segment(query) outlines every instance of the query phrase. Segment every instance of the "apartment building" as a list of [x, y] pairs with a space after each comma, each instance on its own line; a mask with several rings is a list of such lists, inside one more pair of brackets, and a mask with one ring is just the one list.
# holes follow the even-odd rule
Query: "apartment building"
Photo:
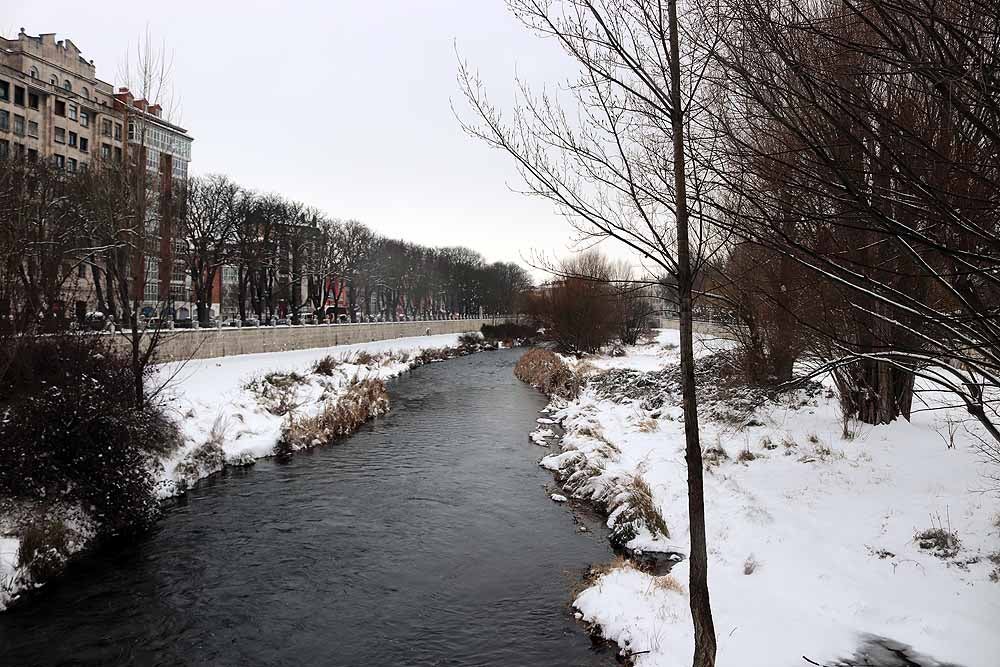
[[[173, 194], [176, 181], [187, 177], [193, 140], [185, 129], [168, 121], [159, 106], [135, 97], [128, 88], [118, 88], [97, 78], [94, 62], [83, 57], [80, 49], [69, 39], [56, 40], [54, 32], [31, 36], [22, 29], [14, 40], [0, 36], [0, 156], [51, 160], [56, 166], [75, 173], [98, 161], [130, 161], [144, 166], [156, 185], [157, 202], [167, 202]], [[145, 314], [152, 316], [159, 308], [173, 315], [191, 312], [189, 281], [176, 257], [175, 224], [171, 207], [162, 206], [153, 229], [149, 229], [150, 247], [155, 249], [147, 258], [138, 258], [133, 268], [133, 298], [143, 301]], [[97, 305], [92, 272], [83, 267], [67, 290], [67, 300], [74, 301], [76, 310], [93, 310]]]

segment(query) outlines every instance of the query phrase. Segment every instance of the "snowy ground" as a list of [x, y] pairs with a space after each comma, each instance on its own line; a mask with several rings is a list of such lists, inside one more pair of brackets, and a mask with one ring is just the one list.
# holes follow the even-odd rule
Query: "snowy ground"
[[[196, 480], [218, 471], [225, 465], [249, 465], [259, 458], [272, 455], [286, 417], [270, 413], [247, 384], [271, 372], [298, 373], [307, 380], [292, 387], [290, 396], [297, 416], [314, 414], [326, 400], [333, 400], [353, 381], [368, 378], [388, 379], [411, 369], [415, 364], [414, 356], [424, 350], [456, 347], [459, 334], [446, 334], [386, 340], [354, 345], [208, 359], [161, 365], [153, 386], [162, 385], [168, 411], [180, 427], [184, 440], [180, 448], [161, 463], [158, 488], [161, 497], [175, 496]], [[17, 567], [18, 537], [3, 532], [7, 517], [0, 515], [0, 612], [17, 592], [30, 585]], [[341, 361], [331, 376], [319, 376], [310, 372], [315, 362], [331, 355]], [[222, 445], [220, 456], [197, 457], [197, 452], [210, 440]], [[77, 549], [83, 548], [89, 536], [87, 528], [80, 528]]]
[[[959, 433], [950, 449], [940, 433], [947, 412], [921, 412], [887, 426], [863, 426], [852, 440], [843, 440], [839, 409], [831, 391], [821, 391], [809, 397], [800, 394], [756, 411], [750, 426], [703, 419], [701, 436], [704, 448], [721, 448], [730, 457], [708, 467], [705, 480], [710, 582], [720, 666], [765, 667], [806, 664], [803, 656], [825, 665], [853, 655], [867, 633], [911, 645], [916, 652], [966, 667], [996, 667], [1000, 662], [1000, 583], [990, 580], [1000, 568], [1000, 501], [990, 481], [967, 433]], [[623, 496], [635, 476], [645, 482], [670, 531], [669, 539], [643, 528], [628, 544], [630, 548], [687, 551], [688, 535], [683, 430], [679, 399], [668, 400], [660, 410], [646, 410], [636, 401], [612, 402], [588, 387], [578, 399], [550, 413], [567, 429], [559, 452], [544, 458], [541, 465], [557, 471], [568, 484], [566, 495], [603, 501]], [[608, 567], [574, 602], [584, 621], [599, 625], [602, 634], [633, 653], [636, 665], [690, 665], [693, 640], [687, 594], [688, 564], [683, 560], [666, 577], [654, 577], [623, 563]], [[597, 367], [653, 370], [677, 361], [676, 331], [664, 331], [657, 344], [632, 348], [626, 357], [587, 359]], [[944, 557], [918, 545], [916, 533], [941, 526], [960, 540], [956, 554]], [[610, 513], [610, 526], [626, 508], [628, 501]]]

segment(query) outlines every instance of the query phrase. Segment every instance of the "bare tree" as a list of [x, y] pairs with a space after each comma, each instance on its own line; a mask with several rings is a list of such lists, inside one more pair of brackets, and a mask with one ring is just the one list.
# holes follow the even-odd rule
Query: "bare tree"
[[[707, 54], [713, 47], [697, 37], [714, 35], [714, 30], [682, 23], [675, 0], [510, 0], [511, 9], [529, 28], [555, 40], [580, 68], [580, 76], [569, 92], [576, 114], [571, 114], [549, 95], [535, 96], [522, 85], [520, 102], [508, 123], [486, 97], [483, 87], [465, 65], [460, 68], [459, 82], [478, 122], [462, 124], [470, 134], [513, 156], [531, 194], [552, 201], [569, 219], [584, 240], [616, 239], [675, 281], [680, 317], [682, 383], [690, 524], [690, 599], [695, 641], [693, 664], [699, 667], [715, 665], [716, 642], [708, 589], [702, 457], [699, 435], [694, 373], [692, 297], [696, 274], [709, 255], [715, 239], [704, 189], [710, 185], [697, 168], [705, 161], [691, 159], [691, 153], [706, 144], [696, 139], [691, 118], [699, 113], [697, 95]], [[685, 22], [700, 16], [697, 12], [684, 12]]]

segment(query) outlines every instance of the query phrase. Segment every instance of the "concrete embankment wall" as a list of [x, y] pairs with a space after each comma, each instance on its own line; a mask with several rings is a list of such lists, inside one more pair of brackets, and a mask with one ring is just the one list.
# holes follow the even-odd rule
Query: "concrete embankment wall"
[[[492, 319], [423, 321], [345, 324], [179, 330], [163, 331], [156, 359], [162, 362], [328, 347], [423, 335], [453, 334], [479, 330], [482, 325], [498, 322]], [[117, 342], [125, 349], [130, 349], [128, 336], [117, 334]]]

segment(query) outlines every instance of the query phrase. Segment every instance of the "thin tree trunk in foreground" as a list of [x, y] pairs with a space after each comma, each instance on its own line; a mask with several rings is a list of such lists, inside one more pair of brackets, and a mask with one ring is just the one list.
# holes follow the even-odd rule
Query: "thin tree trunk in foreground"
[[673, 147], [673, 164], [676, 198], [677, 247], [677, 280], [678, 286], [682, 395], [684, 416], [690, 528], [689, 582], [690, 600], [695, 642], [693, 660], [694, 667], [714, 667], [716, 655], [716, 639], [711, 609], [707, 577], [707, 552], [704, 501], [703, 464], [699, 433], [693, 351], [692, 284], [688, 231], [689, 219], [686, 192], [683, 109], [681, 95], [678, 27], [677, 23], [676, 0], [669, 0], [668, 9], [670, 49], [671, 103], [671, 123]]

